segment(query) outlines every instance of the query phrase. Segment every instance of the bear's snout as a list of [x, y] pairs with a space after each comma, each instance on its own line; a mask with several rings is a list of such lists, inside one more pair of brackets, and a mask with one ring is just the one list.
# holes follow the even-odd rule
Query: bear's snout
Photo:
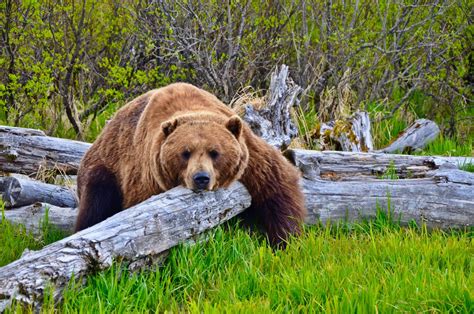
[[195, 173], [192, 178], [193, 178], [194, 185], [197, 190], [203, 190], [208, 189], [210, 181], [210, 175], [208, 172], [202, 171], [198, 171], [200, 172]]

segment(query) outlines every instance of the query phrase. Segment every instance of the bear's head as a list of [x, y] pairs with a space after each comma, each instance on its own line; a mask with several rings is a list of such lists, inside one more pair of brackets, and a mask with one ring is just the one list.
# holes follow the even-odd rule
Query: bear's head
[[248, 151], [242, 136], [243, 128], [242, 121], [237, 115], [229, 118], [213, 114], [194, 113], [180, 116], [161, 123], [161, 136], [162, 140], [155, 166], [157, 171], [157, 180], [163, 191], [179, 185], [182, 185], [195, 191], [212, 190], [227, 186], [234, 181], [239, 179], [247, 166], [248, 160]]

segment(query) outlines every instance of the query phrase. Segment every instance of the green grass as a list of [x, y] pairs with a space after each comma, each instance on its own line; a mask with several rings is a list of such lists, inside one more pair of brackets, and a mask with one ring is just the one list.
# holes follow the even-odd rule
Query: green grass
[[424, 155], [432, 155], [455, 156], [472, 156], [474, 151], [473, 150], [473, 146], [474, 134], [463, 143], [459, 143], [459, 141], [450, 138], [446, 138], [441, 135], [439, 135], [436, 139], [425, 147], [419, 154]]
[[468, 172], [474, 172], [474, 164], [472, 163], [465, 163], [459, 166], [460, 169]]
[[35, 250], [40, 249], [45, 245], [46, 245], [64, 238], [66, 234], [58, 230], [49, 224], [47, 213], [42, 223], [42, 229], [41, 236], [35, 236], [31, 233], [26, 231], [25, 226], [10, 224], [7, 220], [3, 219], [4, 215], [4, 205], [0, 198], [0, 213], [2, 218], [0, 222], [0, 267], [5, 265], [19, 258], [25, 249]]
[[[138, 273], [129, 273], [121, 264], [116, 264], [109, 270], [91, 277], [83, 288], [71, 285], [64, 295], [64, 303], [56, 305], [49, 299], [43, 308], [44, 312], [130, 313], [137, 312], [175, 312], [212, 313], [257, 312], [261, 313], [280, 312], [331, 312], [338, 313], [445, 312], [472, 313], [474, 309], [474, 230], [469, 230], [447, 233], [440, 231], [428, 232], [425, 228], [414, 226], [403, 228], [391, 221], [387, 215], [379, 214], [377, 220], [356, 224], [345, 224], [307, 227], [302, 236], [291, 241], [286, 250], [274, 251], [267, 245], [262, 236], [241, 228], [235, 221], [215, 229], [208, 234], [208, 241], [192, 246], [182, 245], [171, 250], [169, 257], [161, 267]], [[2, 261], [14, 260], [17, 256], [3, 256], [6, 252], [5, 241], [1, 241], [0, 246]], [[8, 223], [3, 223], [0, 233], [4, 239]], [[11, 240], [8, 249], [14, 246]]]

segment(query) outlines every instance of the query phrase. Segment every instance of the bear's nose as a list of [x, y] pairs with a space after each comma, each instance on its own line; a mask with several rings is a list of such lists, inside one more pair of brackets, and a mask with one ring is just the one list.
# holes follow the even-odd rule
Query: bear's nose
[[194, 183], [196, 188], [200, 190], [204, 190], [204, 189], [208, 188], [209, 183], [210, 181], [210, 177], [209, 173], [202, 171], [201, 171], [194, 174], [193, 179]]

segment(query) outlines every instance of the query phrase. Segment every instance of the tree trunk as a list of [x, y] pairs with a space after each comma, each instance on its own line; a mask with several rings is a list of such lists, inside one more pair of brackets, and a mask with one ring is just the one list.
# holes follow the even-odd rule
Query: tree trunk
[[30, 175], [38, 173], [40, 171], [53, 171], [59, 173], [76, 174], [81, 159], [85, 152], [90, 148], [91, 144], [82, 142], [46, 136], [42, 131], [4, 126], [0, 126], [0, 171], [7, 172], [20, 173]]
[[2, 177], [0, 179], [3, 183], [3, 188], [0, 186], [0, 193], [4, 202], [6, 207], [16, 207], [28, 205], [38, 202], [42, 202], [61, 207], [71, 207], [73, 208], [77, 206], [77, 202], [74, 191], [70, 188], [44, 183], [39, 181], [14, 177]]
[[160, 254], [187, 239], [191, 239], [203, 232], [220, 224], [241, 212], [250, 205], [250, 195], [240, 183], [234, 183], [229, 188], [211, 192], [198, 193], [179, 187], [151, 198], [133, 207], [119, 213], [100, 223], [55, 243], [49, 245], [38, 251], [25, 254], [17, 261], [0, 268], [0, 311], [4, 310], [14, 300], [37, 307], [41, 303], [47, 288], [52, 286], [54, 298], [60, 298], [60, 294], [72, 277], [79, 278], [111, 266], [113, 260], [117, 259], [132, 263], [131, 267], [141, 264], [145, 265], [152, 257]]

